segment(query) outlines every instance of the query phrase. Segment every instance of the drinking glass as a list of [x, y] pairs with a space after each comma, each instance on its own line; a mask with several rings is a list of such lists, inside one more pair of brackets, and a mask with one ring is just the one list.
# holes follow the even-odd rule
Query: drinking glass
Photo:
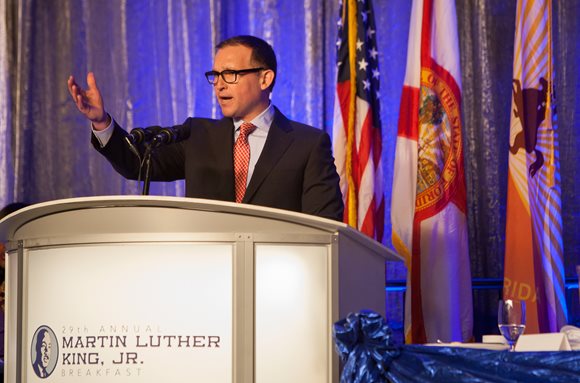
[[509, 345], [509, 351], [515, 351], [515, 345], [519, 337], [525, 331], [526, 315], [526, 307], [524, 301], [520, 301], [508, 299], [509, 300], [500, 300], [498, 310], [498, 325], [500, 332], [506, 339]]

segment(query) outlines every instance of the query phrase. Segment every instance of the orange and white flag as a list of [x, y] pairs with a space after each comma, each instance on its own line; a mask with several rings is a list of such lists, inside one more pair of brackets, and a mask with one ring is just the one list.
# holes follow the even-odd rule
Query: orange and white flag
[[557, 332], [566, 322], [566, 308], [564, 282], [564, 273], [558, 143], [553, 86], [554, 77], [552, 43], [552, 0], [518, 0], [517, 6], [513, 72], [508, 181], [504, 281], [504, 299], [526, 300], [527, 314], [526, 333]]
[[405, 257], [408, 270], [405, 312], [405, 336], [408, 343], [443, 341], [466, 341], [472, 338], [473, 312], [466, 215], [466, 196], [464, 174], [461, 116], [461, 81], [455, 0], [413, 0], [405, 81], [402, 94], [396, 149], [391, 211], [394, 247]]

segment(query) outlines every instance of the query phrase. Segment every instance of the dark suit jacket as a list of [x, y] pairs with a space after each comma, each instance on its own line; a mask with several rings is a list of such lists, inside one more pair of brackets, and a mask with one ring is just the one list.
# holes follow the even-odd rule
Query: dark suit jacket
[[[343, 204], [329, 136], [321, 130], [289, 120], [276, 108], [274, 119], [269, 131], [263, 150], [258, 161], [242, 202], [306, 213], [342, 221]], [[234, 126], [231, 117], [218, 120], [196, 118], [189, 118], [181, 125], [190, 131], [189, 139], [157, 149], [152, 158], [152, 181], [170, 181], [186, 178], [186, 196], [235, 202], [233, 160]], [[126, 178], [138, 179], [139, 162], [124, 139], [127, 133], [115, 123], [113, 136], [103, 149], [94, 135], [92, 141], [96, 149], [104, 155], [118, 172]]]

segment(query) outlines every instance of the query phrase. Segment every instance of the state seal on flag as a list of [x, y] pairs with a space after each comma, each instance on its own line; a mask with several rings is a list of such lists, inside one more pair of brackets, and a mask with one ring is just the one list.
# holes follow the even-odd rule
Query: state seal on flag
[[436, 205], [440, 201], [448, 201], [455, 184], [462, 148], [461, 135], [460, 102], [451, 85], [433, 69], [423, 67], [421, 73], [421, 85], [419, 99], [419, 109], [418, 160], [416, 211], [420, 211]]

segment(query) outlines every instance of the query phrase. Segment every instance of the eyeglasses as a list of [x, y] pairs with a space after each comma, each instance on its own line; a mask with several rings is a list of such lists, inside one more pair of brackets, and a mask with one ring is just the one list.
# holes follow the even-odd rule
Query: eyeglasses
[[214, 71], [209, 71], [204, 74], [208, 82], [213, 85], [217, 84], [220, 75], [224, 81], [229, 84], [234, 84], [238, 82], [239, 76], [244, 74], [257, 72], [266, 69], [262, 67], [257, 68], [253, 68], [240, 70], [225, 70], [220, 72]]

